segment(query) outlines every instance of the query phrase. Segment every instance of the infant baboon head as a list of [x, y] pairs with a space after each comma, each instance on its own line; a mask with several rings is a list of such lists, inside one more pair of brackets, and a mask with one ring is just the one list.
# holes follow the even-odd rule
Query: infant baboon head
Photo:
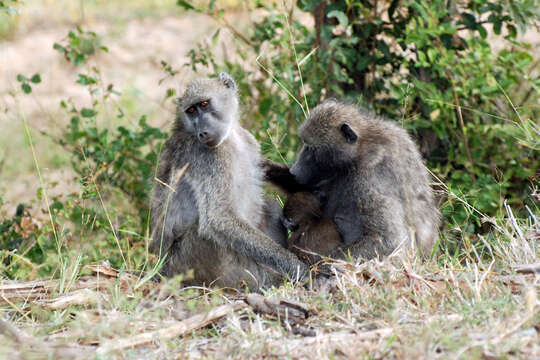
[[310, 192], [299, 192], [290, 195], [283, 209], [283, 225], [289, 230], [294, 232], [300, 227], [304, 227], [311, 223], [319, 220], [322, 215], [321, 204], [320, 198]]
[[238, 114], [238, 107], [237, 88], [235, 83], [231, 76], [225, 73], [221, 73], [216, 79], [201, 79], [195, 80], [189, 83], [183, 95], [180, 99], [177, 112], [177, 120], [179, 124], [184, 130], [197, 138], [200, 143], [210, 148], [216, 147], [223, 143], [227, 138], [230, 132], [231, 128], [237, 120]]

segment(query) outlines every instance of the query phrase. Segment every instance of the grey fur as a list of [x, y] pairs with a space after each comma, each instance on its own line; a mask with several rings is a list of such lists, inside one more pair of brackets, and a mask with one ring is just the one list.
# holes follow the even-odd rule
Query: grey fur
[[[167, 186], [156, 182], [152, 203], [152, 215], [151, 222], [153, 238], [151, 251], [161, 256], [168, 255], [161, 273], [167, 276], [194, 270], [194, 278], [188, 283], [200, 285], [212, 285], [237, 287], [245, 283], [252, 289], [279, 283], [285, 274], [293, 278], [305, 276], [308, 268], [292, 254], [280, 245], [283, 241], [283, 232], [279, 235], [278, 215], [272, 202], [264, 197], [262, 186], [263, 179], [259, 146], [253, 136], [238, 124], [238, 100], [234, 80], [227, 74], [221, 74], [217, 79], [201, 79], [189, 83], [180, 101], [174, 129], [162, 152], [157, 175], [159, 180], [174, 188], [174, 192]], [[187, 164], [187, 168], [178, 181], [178, 172]], [[263, 232], [277, 236], [274, 241]]]
[[267, 196], [265, 199], [265, 203], [263, 211], [263, 221], [259, 227], [263, 232], [265, 234], [276, 242], [284, 248], [287, 248], [287, 241], [288, 235], [287, 230], [283, 224], [282, 220], [283, 212], [281, 207], [276, 200], [272, 198]]
[[349, 253], [355, 258], [369, 259], [388, 255], [401, 245], [416, 247], [422, 254], [429, 255], [438, 238], [439, 214], [429, 182], [429, 174], [414, 143], [405, 130], [393, 122], [381, 118], [364, 109], [334, 101], [326, 101], [315, 108], [299, 130], [299, 134], [305, 145], [290, 172], [300, 184], [327, 194], [327, 203], [324, 207], [324, 216], [333, 219], [345, 244], [334, 252], [334, 257], [346, 257]]

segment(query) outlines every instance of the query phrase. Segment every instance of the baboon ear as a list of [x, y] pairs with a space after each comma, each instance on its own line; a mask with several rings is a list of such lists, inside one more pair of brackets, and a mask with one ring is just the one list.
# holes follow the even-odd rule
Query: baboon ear
[[347, 143], [352, 144], [356, 142], [358, 138], [358, 137], [352, 128], [346, 123], [342, 124], [340, 129], [342, 134], [344, 137]]
[[223, 72], [219, 74], [218, 79], [220, 81], [228, 88], [235, 90], [237, 89], [237, 86], [234, 80], [228, 73]]

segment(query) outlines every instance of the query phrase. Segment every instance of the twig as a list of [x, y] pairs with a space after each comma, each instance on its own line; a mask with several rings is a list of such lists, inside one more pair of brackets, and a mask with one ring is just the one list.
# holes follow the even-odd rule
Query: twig
[[234, 35], [248, 45], [252, 47], [255, 45], [245, 36], [233, 26], [224, 18], [223, 16], [222, 21], [225, 27], [229, 29]]
[[517, 273], [528, 274], [540, 274], [540, 263], [535, 263], [533, 264], [520, 264], [511, 266]]
[[75, 346], [56, 342], [46, 343], [25, 333], [13, 326], [8, 322], [0, 319], [0, 334], [3, 334], [11, 338], [16, 342], [27, 347], [31, 347], [35, 351], [41, 354], [48, 354], [43, 358], [51, 358], [82, 359], [87, 359], [89, 354], [89, 347]]
[[247, 305], [243, 303], [235, 303], [220, 306], [211, 310], [206, 313], [196, 315], [163, 329], [145, 333], [122, 339], [113, 339], [106, 342], [95, 351], [95, 355], [103, 355], [110, 352], [138, 346], [150, 343], [157, 339], [170, 339], [186, 335], [198, 329], [205, 327], [231, 313], [244, 309]]

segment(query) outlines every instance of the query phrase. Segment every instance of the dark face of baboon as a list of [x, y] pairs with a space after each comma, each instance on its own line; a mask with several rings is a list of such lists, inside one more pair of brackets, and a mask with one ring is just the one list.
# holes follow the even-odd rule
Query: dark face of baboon
[[296, 162], [291, 168], [290, 172], [300, 184], [316, 188], [329, 181], [341, 173], [346, 172], [348, 168], [354, 164], [355, 151], [358, 139], [357, 133], [348, 122], [348, 114], [343, 114], [345, 109], [339, 108], [335, 102], [328, 101], [315, 108], [299, 130], [299, 135], [304, 144]]
[[320, 200], [316, 195], [306, 192], [300, 192], [290, 195], [283, 209], [283, 225], [289, 230], [294, 232], [300, 227], [318, 221], [322, 215], [321, 204]]
[[216, 147], [223, 143], [228, 136], [232, 126], [238, 116], [238, 103], [236, 91], [236, 85], [233, 79], [227, 74], [222, 74], [216, 79], [203, 79], [192, 82], [187, 88], [179, 103], [177, 118], [183, 129], [198, 139], [201, 144], [211, 148]]

